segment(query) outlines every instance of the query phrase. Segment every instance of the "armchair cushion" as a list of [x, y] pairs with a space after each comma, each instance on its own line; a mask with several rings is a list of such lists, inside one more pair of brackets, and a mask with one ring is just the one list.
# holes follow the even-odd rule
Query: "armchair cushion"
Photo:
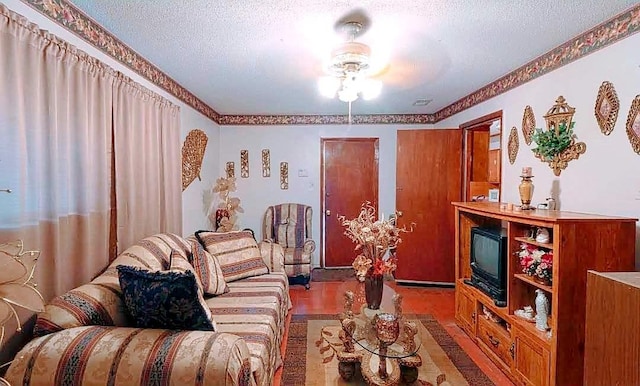
[[224, 277], [227, 283], [244, 278], [260, 275], [267, 274], [269, 271], [263, 260], [260, 250], [251, 232], [249, 231], [236, 231], [220, 233], [209, 231], [197, 231], [196, 237], [208, 252], [218, 259]]
[[120, 265], [117, 269], [125, 303], [138, 328], [155, 328], [201, 330], [214, 330], [210, 311], [205, 302], [193, 272], [189, 270], [181, 272], [177, 270], [152, 272], [139, 268]]
[[277, 225], [277, 231], [276, 238], [281, 246], [285, 248], [302, 248], [304, 240], [304, 225], [302, 221], [298, 226], [298, 222], [292, 221], [287, 221], [286, 223]]

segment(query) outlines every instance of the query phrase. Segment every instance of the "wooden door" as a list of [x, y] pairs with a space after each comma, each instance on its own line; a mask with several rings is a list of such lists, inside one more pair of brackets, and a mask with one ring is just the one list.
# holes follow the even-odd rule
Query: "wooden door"
[[398, 265], [395, 277], [401, 281], [413, 281], [435, 283], [453, 283], [455, 278], [454, 248], [455, 212], [451, 202], [460, 201], [462, 177], [461, 173], [462, 145], [461, 129], [428, 129], [426, 130], [399, 130], [397, 136], [396, 210], [402, 213], [398, 220], [398, 225], [409, 227], [411, 223], [416, 223], [414, 232], [403, 234], [403, 240], [398, 249]]
[[321, 205], [323, 222], [321, 227], [322, 235], [325, 267], [338, 267], [351, 266], [356, 254], [354, 250], [355, 244], [344, 235], [344, 229], [337, 219], [338, 214], [351, 218], [357, 217], [363, 202], [370, 201], [377, 211], [378, 205], [378, 139], [374, 138], [322, 139], [322, 172]]

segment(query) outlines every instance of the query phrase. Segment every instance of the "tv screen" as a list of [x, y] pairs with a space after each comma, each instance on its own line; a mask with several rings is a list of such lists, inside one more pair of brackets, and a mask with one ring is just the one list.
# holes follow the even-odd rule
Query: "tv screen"
[[501, 253], [500, 246], [500, 239], [489, 238], [482, 234], [478, 233], [474, 233], [473, 235], [472, 248], [473, 246], [472, 254], [473, 255], [476, 267], [483, 271], [487, 274], [497, 279], [499, 278], [500, 253]]
[[496, 305], [504, 307], [506, 298], [507, 239], [505, 230], [491, 228], [473, 227], [471, 230], [471, 247], [470, 254], [472, 274], [471, 279], [472, 284], [486, 293], [496, 301]]

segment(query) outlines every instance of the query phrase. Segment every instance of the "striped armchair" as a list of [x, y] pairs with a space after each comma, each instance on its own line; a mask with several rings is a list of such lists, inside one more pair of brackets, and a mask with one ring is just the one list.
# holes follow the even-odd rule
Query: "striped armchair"
[[277, 243], [283, 247], [284, 253], [284, 268], [291, 284], [302, 284], [309, 289], [312, 256], [317, 244], [312, 240], [312, 208], [306, 205], [293, 203], [285, 203], [268, 207], [264, 216], [263, 229], [263, 238]]

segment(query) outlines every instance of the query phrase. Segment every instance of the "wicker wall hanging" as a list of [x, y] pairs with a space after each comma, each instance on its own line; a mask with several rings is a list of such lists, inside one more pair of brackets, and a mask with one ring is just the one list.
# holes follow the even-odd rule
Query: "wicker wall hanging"
[[249, 176], [249, 161], [248, 150], [241, 150], [240, 155], [241, 179], [242, 178], [248, 178]]
[[270, 177], [270, 150], [268, 149], [262, 149], [262, 176], [265, 177]]
[[288, 179], [288, 163], [286, 162], [281, 162], [280, 165], [280, 188], [283, 190], [287, 190], [289, 186]]
[[235, 177], [235, 163], [232, 161], [226, 163], [225, 171], [226, 173], [226, 177], [229, 178]]
[[510, 164], [514, 164], [518, 153], [519, 147], [519, 143], [518, 132], [516, 127], [512, 127], [508, 140], [508, 157]]
[[200, 173], [208, 139], [205, 133], [199, 129], [194, 129], [189, 132], [186, 137], [182, 147], [182, 192], [194, 181], [196, 177], [201, 181]]
[[596, 101], [594, 110], [595, 116], [602, 133], [608, 135], [613, 131], [618, 116], [619, 108], [619, 99], [612, 83], [605, 81], [600, 86]]
[[575, 122], [571, 121], [576, 109], [567, 104], [563, 96], [559, 96], [555, 105], [552, 106], [544, 117], [548, 128], [545, 130], [537, 128], [532, 140], [539, 146], [532, 150], [537, 158], [549, 164], [555, 175], [559, 176], [562, 170], [566, 168], [571, 160], [578, 159], [580, 155], [586, 153], [586, 144], [583, 142], [576, 142], [576, 137], [573, 131]]
[[522, 121], [522, 131], [525, 142], [527, 145], [531, 145], [536, 123], [534, 114], [531, 106], [527, 105], [525, 108]]
[[640, 95], [637, 95], [633, 101], [629, 112], [626, 125], [626, 129], [628, 137], [633, 149], [636, 153], [640, 154]]

